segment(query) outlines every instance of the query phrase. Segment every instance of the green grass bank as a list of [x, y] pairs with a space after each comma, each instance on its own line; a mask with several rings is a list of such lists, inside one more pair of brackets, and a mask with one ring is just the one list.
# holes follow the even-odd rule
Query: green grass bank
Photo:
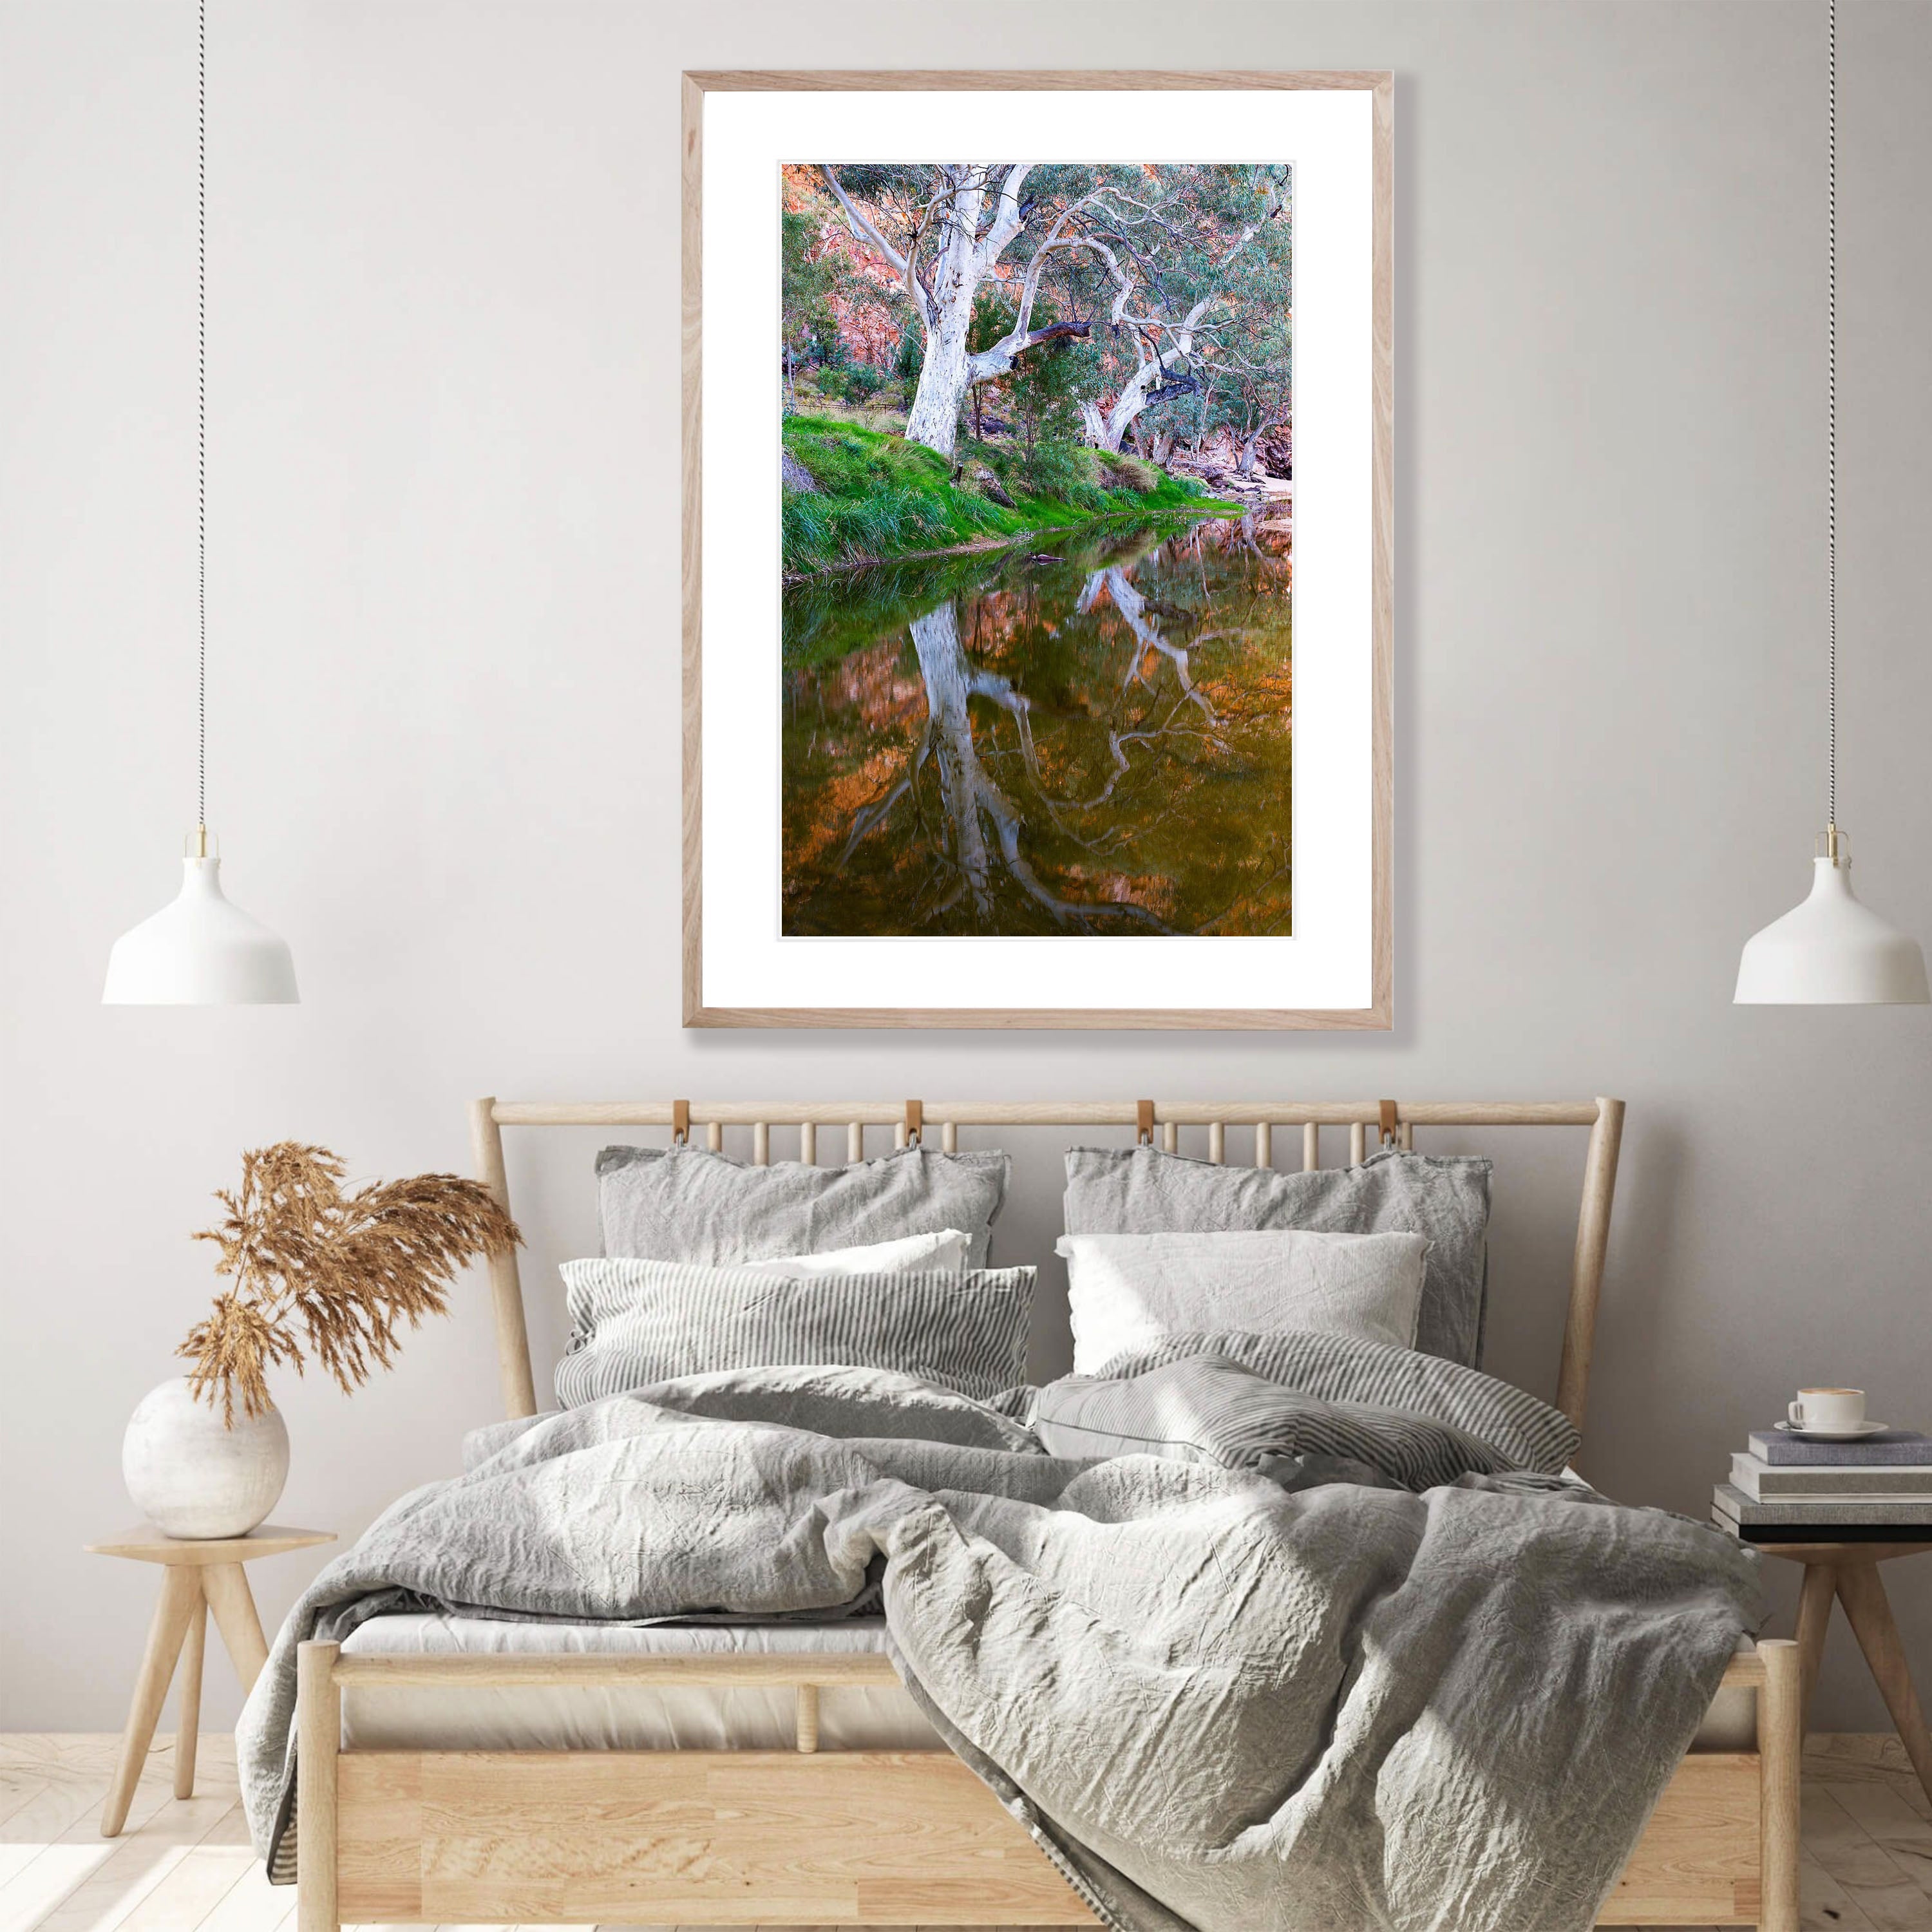
[[[783, 568], [788, 578], [1020, 537], [1030, 532], [1067, 529], [1124, 514], [1147, 521], [1169, 514], [1240, 516], [1243, 508], [1208, 496], [1191, 480], [1172, 476], [1151, 464], [1072, 443], [1044, 443], [1029, 452], [1013, 446], [963, 440], [956, 464], [901, 436], [824, 416], [796, 415], [783, 422], [783, 448], [809, 476], [815, 488], [784, 489], [782, 517]], [[995, 501], [990, 488], [1010, 498], [1010, 506]]]

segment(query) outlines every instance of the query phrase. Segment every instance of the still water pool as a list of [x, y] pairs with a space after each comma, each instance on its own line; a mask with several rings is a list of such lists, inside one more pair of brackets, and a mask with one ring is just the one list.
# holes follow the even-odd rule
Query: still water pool
[[1292, 570], [1288, 525], [1251, 516], [1066, 536], [1041, 533], [1012, 548], [821, 576], [787, 587], [784, 601], [783, 932], [790, 936], [1288, 934], [1291, 928]]

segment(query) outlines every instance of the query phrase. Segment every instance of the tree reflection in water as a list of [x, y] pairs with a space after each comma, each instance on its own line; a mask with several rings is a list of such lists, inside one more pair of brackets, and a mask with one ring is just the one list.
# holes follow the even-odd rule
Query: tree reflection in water
[[786, 711], [784, 932], [794, 934], [1286, 933], [1289, 928], [1290, 634], [1286, 533], [1249, 520], [1140, 536], [1096, 556], [1003, 555], [949, 562], [939, 574], [857, 573], [830, 600], [788, 599]]

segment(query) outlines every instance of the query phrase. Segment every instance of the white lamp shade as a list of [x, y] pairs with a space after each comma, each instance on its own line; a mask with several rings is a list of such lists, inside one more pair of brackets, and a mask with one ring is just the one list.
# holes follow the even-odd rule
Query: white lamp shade
[[1932, 997], [1921, 946], [1856, 900], [1851, 889], [1849, 859], [1817, 856], [1810, 894], [1797, 907], [1753, 936], [1743, 949], [1734, 998], [1738, 1004], [1928, 1004]]
[[298, 998], [290, 950], [278, 936], [227, 900], [221, 890], [218, 856], [188, 856], [183, 860], [184, 880], [176, 900], [118, 939], [110, 956], [103, 999], [104, 1004], [211, 1005], [297, 1003]]

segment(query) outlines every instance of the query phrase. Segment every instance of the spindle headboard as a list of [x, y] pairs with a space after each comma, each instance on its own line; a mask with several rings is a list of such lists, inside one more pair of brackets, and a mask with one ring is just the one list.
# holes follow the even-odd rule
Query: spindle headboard
[[[1364, 1159], [1372, 1130], [1382, 1144], [1412, 1149], [1416, 1129], [1522, 1126], [1588, 1128], [1588, 1133], [1556, 1405], [1582, 1430], [1624, 1109], [1622, 1100], [1601, 1098], [1584, 1102], [1406, 1102], [1391, 1101], [1307, 1102], [512, 1102], [484, 1098], [471, 1103], [472, 1143], [478, 1174], [507, 1210], [511, 1208], [502, 1130], [506, 1126], [668, 1127], [680, 1140], [701, 1126], [712, 1149], [721, 1148], [726, 1126], [751, 1127], [754, 1161], [769, 1162], [773, 1127], [797, 1130], [800, 1160], [816, 1162], [819, 1128], [845, 1128], [847, 1160], [863, 1160], [866, 1128], [890, 1129], [901, 1148], [938, 1126], [945, 1150], [955, 1151], [958, 1127], [1127, 1128], [1150, 1143], [1158, 1127], [1166, 1150], [1176, 1151], [1182, 1126], [1207, 1127], [1208, 1159], [1225, 1160], [1229, 1127], [1252, 1128], [1254, 1164], [1272, 1166], [1276, 1127], [1300, 1128], [1304, 1168], [1319, 1166], [1322, 1128], [1347, 1129], [1351, 1165]], [[518, 1259], [513, 1250], [492, 1258], [490, 1270], [501, 1383], [506, 1414], [513, 1419], [538, 1412]]]

